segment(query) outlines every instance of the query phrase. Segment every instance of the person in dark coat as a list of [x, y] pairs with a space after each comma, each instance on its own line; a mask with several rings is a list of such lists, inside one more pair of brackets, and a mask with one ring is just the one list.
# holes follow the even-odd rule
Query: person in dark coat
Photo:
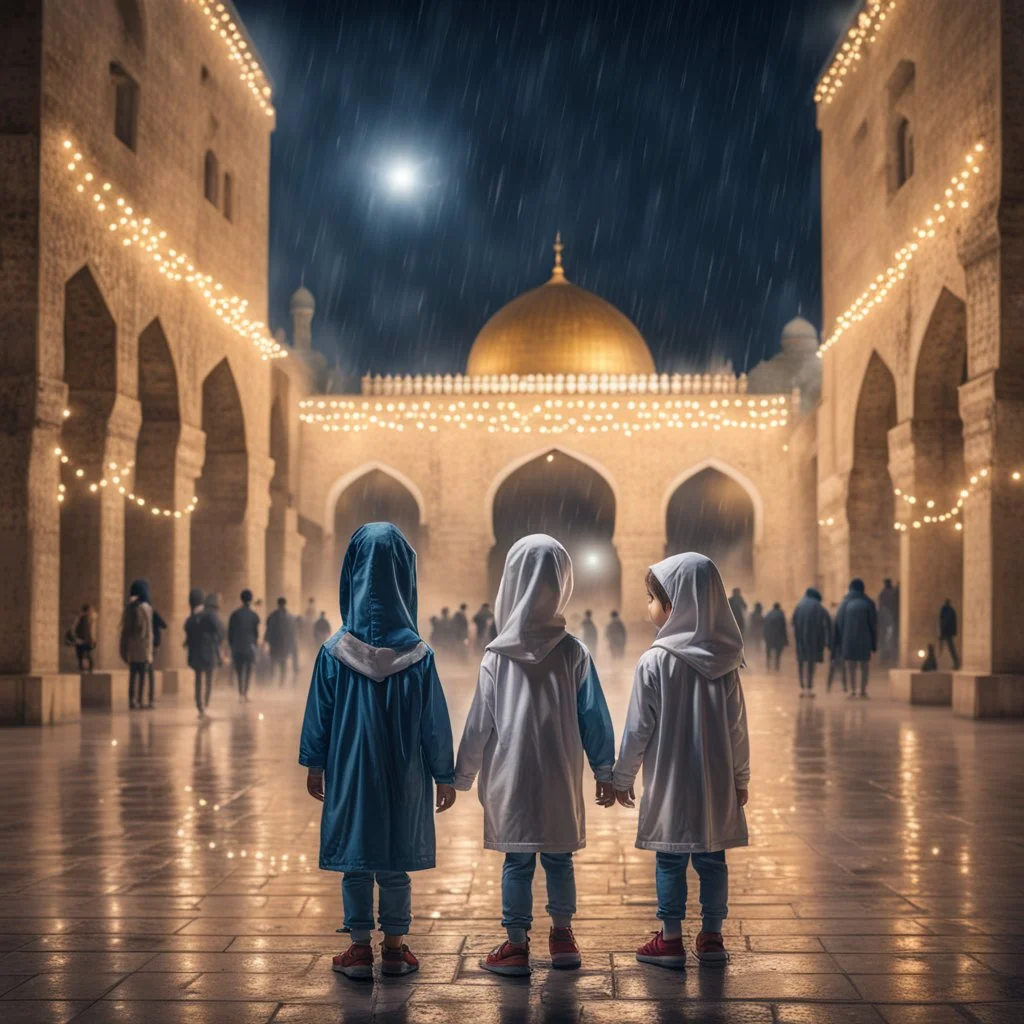
[[749, 645], [745, 638], [745, 645], [749, 647], [752, 652], [760, 652], [764, 642], [764, 614], [761, 602], [756, 602], [750, 615], [748, 623], [747, 637], [749, 637]]
[[451, 624], [453, 646], [460, 660], [465, 660], [468, 648], [469, 626], [467, 614], [467, 605], [463, 602], [452, 617]]
[[763, 632], [766, 651], [766, 662], [768, 670], [772, 670], [772, 663], [774, 655], [774, 668], [777, 672], [780, 667], [780, 660], [782, 651], [788, 644], [788, 632], [786, 618], [780, 604], [776, 602], [765, 617]]
[[880, 660], [887, 665], [895, 664], [898, 660], [899, 640], [899, 589], [893, 586], [891, 578], [886, 578], [877, 600], [877, 606], [879, 649]]
[[321, 610], [320, 614], [313, 626], [313, 635], [317, 650], [321, 647], [332, 634], [333, 630], [324, 610]]
[[[154, 698], [155, 686], [155, 673], [154, 664], [161, 644], [163, 632], [167, 630], [168, 624], [162, 617], [158, 611], [153, 606], [152, 611], [153, 639], [154, 656], [148, 667], [148, 701], [144, 708], [152, 710], [155, 704]], [[149, 586], [147, 581], [147, 591]]]
[[227, 635], [237, 682], [240, 701], [247, 701], [252, 672], [258, 646], [260, 619], [258, 614], [252, 609], [253, 594], [248, 588], [240, 593], [241, 606], [233, 611], [229, 619]]
[[938, 667], [936, 654], [934, 644], [930, 643], [927, 646], [926, 655], [920, 667], [921, 672], [926, 672], [937, 671]]
[[89, 604], [83, 605], [72, 632], [80, 672], [92, 672], [94, 668], [93, 652], [96, 646], [97, 638], [97, 614]]
[[153, 657], [153, 611], [147, 580], [137, 579], [130, 584], [129, 597], [122, 616], [120, 632], [120, 651], [122, 659], [129, 665], [129, 709], [142, 708], [144, 686]]
[[627, 633], [626, 628], [617, 610], [612, 610], [610, 614], [610, 620], [605, 629], [605, 635], [611, 657], [615, 660], [621, 660], [624, 654], [627, 640]]
[[814, 697], [813, 686], [815, 666], [824, 660], [824, 652], [830, 645], [832, 629], [830, 616], [822, 604], [821, 593], [814, 588], [808, 588], [804, 596], [796, 606], [792, 618], [801, 694]]
[[746, 617], [747, 605], [739, 587], [733, 589], [732, 595], [728, 598], [728, 603], [742, 635], [745, 634], [747, 626]]
[[268, 617], [265, 625], [264, 640], [270, 652], [272, 671], [277, 674], [280, 687], [284, 687], [288, 661], [292, 661], [294, 665], [297, 656], [298, 634], [296, 619], [288, 612], [286, 598], [280, 596], [277, 601], [277, 608]]
[[598, 631], [592, 617], [592, 611], [588, 608], [584, 613], [580, 628], [580, 638], [592, 655], [596, 654], [598, 643]]
[[489, 635], [489, 627], [493, 619], [493, 614], [489, 604], [484, 602], [473, 617], [473, 622], [475, 629], [475, 642], [478, 651], [482, 652], [487, 644]]
[[947, 597], [940, 611], [939, 616], [939, 655], [944, 648], [948, 649], [953, 662], [953, 671], [959, 671], [961, 663], [956, 643], [956, 638], [958, 634], [958, 614]]
[[[217, 599], [215, 594], [203, 595], [201, 590], [194, 589], [190, 592], [189, 601], [192, 611], [185, 623], [185, 644], [188, 654], [188, 664], [195, 674], [195, 701], [199, 717], [203, 716], [210, 700], [214, 670], [221, 662], [220, 650], [225, 636], [224, 628], [217, 611]], [[206, 603], [212, 600], [212, 609]]]
[[442, 607], [440, 617], [437, 621], [435, 630], [436, 636], [436, 649], [447, 653], [451, 652], [453, 645], [453, 635], [452, 622], [449, 607]]
[[866, 699], [871, 655], [877, 650], [877, 612], [875, 604], [866, 594], [863, 580], [855, 578], [851, 580], [849, 591], [841, 603], [835, 619], [835, 641], [839, 644], [841, 655], [845, 665], [850, 698], [858, 696], [857, 691], [856, 671], [859, 665], [861, 683], [860, 696]]

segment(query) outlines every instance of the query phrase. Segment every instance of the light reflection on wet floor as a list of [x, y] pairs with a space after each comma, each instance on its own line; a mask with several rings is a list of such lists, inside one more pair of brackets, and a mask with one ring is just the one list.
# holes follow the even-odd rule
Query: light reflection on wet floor
[[[482, 815], [474, 792], [438, 821], [439, 869], [414, 875], [414, 927], [409, 942], [423, 964], [418, 976], [361, 985], [331, 974], [329, 957], [343, 947], [338, 877], [316, 869], [319, 807], [307, 796], [295, 753], [305, 690], [256, 689], [250, 705], [240, 705], [224, 683], [216, 689], [211, 719], [199, 723], [186, 695], [147, 713], [88, 714], [80, 724], [39, 731], [0, 731], [0, 844], [0, 1021], [316, 1021], [579, 1020], [610, 1021], [879, 1022], [1024, 1020], [1024, 762], [1019, 756], [1023, 724], [955, 721], [946, 710], [892, 705], [878, 684], [871, 702], [849, 701], [839, 692], [802, 702], [792, 678], [748, 675], [745, 682], [753, 745], [749, 850], [730, 851], [731, 911], [726, 930], [733, 961], [724, 974], [691, 968], [682, 975], [636, 964], [631, 950], [654, 929], [653, 856], [634, 849], [635, 812], [588, 810], [588, 848], [576, 857], [580, 907], [575, 927], [585, 956], [580, 972], [551, 972], [540, 964], [528, 982], [502, 981], [481, 972], [476, 961], [500, 939], [500, 855], [481, 850]], [[443, 672], [457, 736], [474, 684], [467, 667]], [[603, 666], [615, 725], [622, 723], [630, 670]], [[543, 948], [543, 884], [539, 874], [535, 906]]]

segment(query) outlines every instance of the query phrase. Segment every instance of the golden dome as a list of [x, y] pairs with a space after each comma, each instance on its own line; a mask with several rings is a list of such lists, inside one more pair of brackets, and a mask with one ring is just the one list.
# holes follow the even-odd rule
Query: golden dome
[[555, 265], [551, 279], [545, 284], [520, 295], [495, 313], [477, 335], [469, 356], [466, 373], [471, 376], [503, 374], [650, 374], [655, 372], [654, 361], [644, 339], [631, 321], [612, 305], [594, 294], [569, 282], [565, 277], [561, 261], [562, 244], [558, 235], [555, 245]]

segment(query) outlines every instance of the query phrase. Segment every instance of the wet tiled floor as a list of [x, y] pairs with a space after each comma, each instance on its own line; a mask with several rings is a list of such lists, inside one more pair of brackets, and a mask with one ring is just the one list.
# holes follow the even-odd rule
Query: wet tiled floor
[[[407, 979], [355, 983], [331, 973], [329, 957], [343, 947], [338, 877], [316, 869], [319, 808], [306, 794], [295, 751], [304, 693], [261, 689], [242, 707], [224, 684], [216, 690], [211, 718], [200, 723], [185, 697], [148, 712], [87, 715], [80, 724], [43, 730], [0, 730], [0, 1022], [124, 1022], [442, 1022], [588, 1021], [615, 1023], [687, 1021], [793, 1024], [944, 1024], [1024, 1021], [1024, 725], [955, 721], [948, 711], [892, 705], [878, 686], [873, 701], [849, 701], [839, 692], [802, 702], [791, 678], [748, 676], [745, 683], [753, 744], [749, 850], [730, 851], [731, 905], [726, 931], [733, 961], [725, 971], [664, 972], [635, 963], [632, 949], [656, 927], [652, 855], [633, 849], [635, 811], [589, 810], [588, 847], [576, 857], [580, 907], [575, 928], [585, 954], [580, 972], [552, 972], [540, 962], [529, 980], [500, 980], [479, 970], [478, 958], [498, 941], [500, 855], [481, 850], [481, 812], [474, 794], [461, 794], [455, 808], [438, 820], [439, 869], [415, 875], [412, 945], [422, 970]], [[457, 736], [473, 684], [463, 670], [444, 673]], [[629, 672], [603, 672], [616, 724], [622, 721]], [[537, 947], [544, 947], [543, 886], [539, 872]]]

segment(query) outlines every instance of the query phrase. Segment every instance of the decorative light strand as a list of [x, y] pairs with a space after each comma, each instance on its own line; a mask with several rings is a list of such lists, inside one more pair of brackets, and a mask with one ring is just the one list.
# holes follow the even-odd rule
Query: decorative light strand
[[265, 73], [249, 44], [240, 31], [241, 27], [234, 19], [224, 2], [211, 3], [206, 0], [184, 0], [189, 4], [199, 7], [208, 20], [210, 30], [218, 34], [227, 49], [229, 59], [240, 65], [239, 77], [267, 116], [274, 116], [275, 110], [271, 103], [272, 90]]
[[[939, 512], [934, 511], [938, 506], [934, 499], [922, 499], [904, 492], [899, 488], [894, 488], [894, 494], [914, 510], [918, 505], [922, 505], [926, 511], [921, 517], [908, 522], [898, 521], [894, 523], [894, 529], [899, 532], [906, 532], [910, 529], [919, 529], [925, 526], [941, 524], [954, 520], [954, 529], [960, 532], [963, 528], [962, 521], [959, 517], [965, 503], [992, 473], [987, 466], [970, 475], [966, 486], [960, 489], [956, 504], [947, 510]], [[1024, 477], [1022, 470], [1013, 470], [1008, 473], [1009, 480], [1014, 483], [1020, 483]]]
[[819, 81], [815, 93], [815, 104], [830, 104], [844, 84], [846, 77], [857, 70], [858, 62], [862, 60], [864, 47], [869, 43], [874, 43], [877, 35], [896, 6], [896, 0], [867, 0], [855, 22], [849, 29], [844, 40], [839, 46], [828, 69]]
[[157, 264], [157, 270], [170, 281], [184, 281], [198, 291], [210, 309], [231, 329], [251, 342], [260, 352], [263, 360], [286, 357], [288, 352], [269, 335], [264, 322], [252, 319], [247, 315], [248, 301], [236, 295], [228, 296], [225, 286], [208, 274], [204, 274], [194, 265], [186, 254], [171, 247], [167, 241], [167, 232], [156, 227], [149, 217], [142, 217], [125, 197], [117, 194], [110, 181], [102, 181], [96, 173], [82, 169], [83, 156], [70, 139], [65, 139], [62, 146], [68, 153], [67, 171], [76, 178], [75, 191], [90, 199], [97, 213], [106, 220], [109, 232], [120, 236], [123, 247], [136, 246]]
[[340, 399], [310, 399], [299, 402], [301, 421], [320, 426], [324, 431], [364, 432], [374, 428], [400, 431], [483, 428], [489, 433], [534, 433], [547, 435], [621, 432], [626, 437], [650, 430], [692, 428], [765, 430], [788, 425], [788, 399], [783, 396], [713, 399], [706, 404], [691, 400], [648, 401], [644, 400], [550, 399], [533, 403], [507, 400], [394, 402]]
[[912, 238], [894, 254], [893, 261], [884, 271], [879, 273], [855, 301], [842, 313], [836, 317], [836, 325], [832, 332], [822, 343], [817, 352], [819, 358], [840, 339], [845, 332], [871, 314], [886, 298], [898, 282], [905, 279], [909, 266], [922, 246], [933, 239], [950, 222], [947, 211], [969, 208], [969, 201], [966, 197], [968, 184], [980, 171], [980, 156], [986, 148], [979, 141], [964, 158], [965, 168], [951, 178], [941, 200], [935, 202], [932, 207], [933, 215], [924, 220], [924, 226], [911, 228]]
[[[130, 462], [124, 465], [109, 460], [106, 467], [108, 474], [98, 479], [88, 479], [83, 467], [77, 467], [72, 459], [60, 445], [53, 449], [54, 456], [59, 459], [60, 463], [73, 473], [72, 479], [80, 484], [87, 493], [96, 494], [105, 489], [116, 489], [120, 495], [124, 496], [127, 502], [141, 508], [146, 508], [152, 516], [179, 519], [192, 513], [198, 503], [198, 498], [193, 496], [192, 501], [183, 509], [163, 508], [149, 502], [133, 490], [129, 478], [135, 463]], [[67, 495], [67, 486], [62, 482], [58, 485], [57, 502], [62, 505]], [[65, 409], [65, 417], [69, 414]]]
[[[952, 521], [956, 531], [963, 531], [961, 512], [966, 502], [977, 490], [981, 485], [982, 481], [994, 475], [990, 468], [984, 467], [971, 475], [966, 486], [960, 489], [955, 505], [943, 511], [934, 511], [941, 506], [935, 499], [922, 499], [906, 493], [899, 488], [894, 488], [893, 494], [915, 510], [920, 504], [926, 510], [921, 517], [908, 522], [900, 521], [894, 522], [893, 527], [897, 532], [907, 532], [911, 529], [920, 529], [926, 526], [945, 524]], [[1021, 483], [1024, 478], [1024, 470], [1013, 470], [1008, 472], [1008, 480], [1013, 483]], [[835, 518], [830, 516], [818, 520], [819, 527], [830, 528], [835, 525]]]

